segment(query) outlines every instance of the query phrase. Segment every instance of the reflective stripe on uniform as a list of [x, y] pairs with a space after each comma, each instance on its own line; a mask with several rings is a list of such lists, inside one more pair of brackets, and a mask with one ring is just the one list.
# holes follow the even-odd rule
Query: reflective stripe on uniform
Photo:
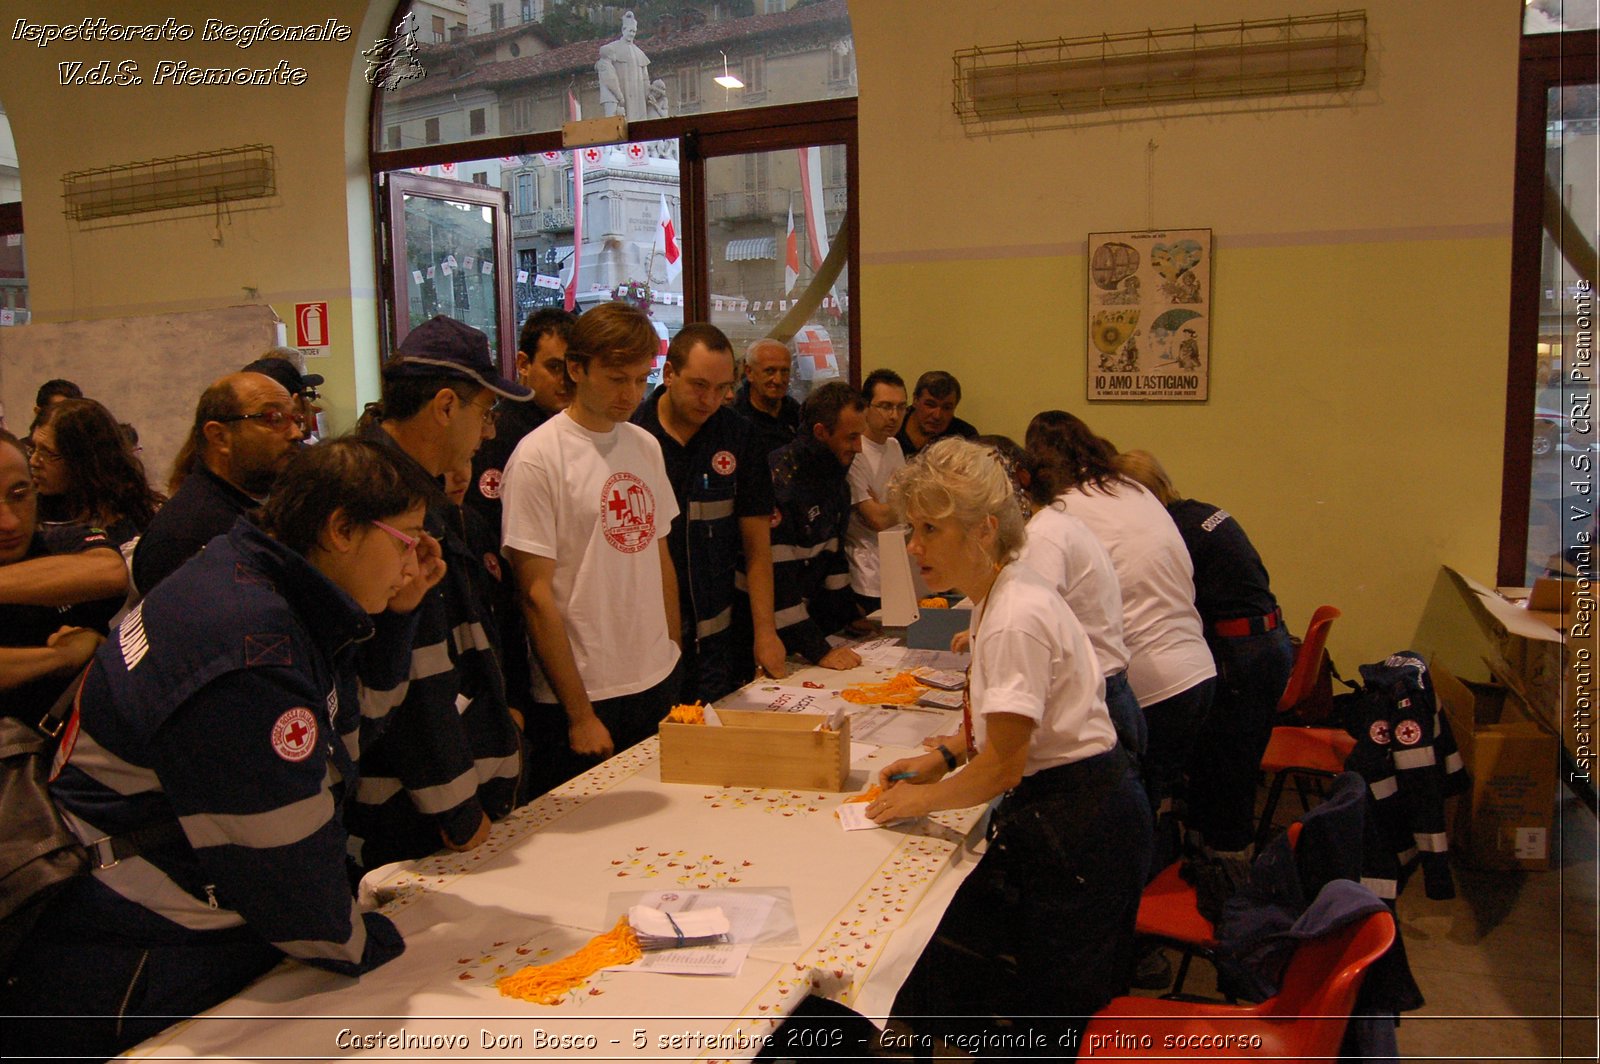
[[332, 794], [325, 790], [304, 799], [256, 814], [229, 814], [205, 813], [182, 816], [178, 820], [195, 848], [228, 845], [236, 845], [262, 849], [295, 844], [314, 834], [333, 819], [335, 811]]
[[1448, 840], [1445, 833], [1414, 833], [1413, 837], [1416, 843], [1416, 847], [1419, 851], [1427, 853], [1444, 853], [1448, 851]]
[[1436, 764], [1437, 758], [1435, 751], [1431, 746], [1423, 749], [1403, 750], [1395, 750], [1393, 754], [1393, 760], [1397, 769], [1406, 770], [1421, 768]]
[[1398, 792], [1398, 781], [1392, 777], [1375, 780], [1368, 786], [1373, 797], [1379, 801], [1393, 796]]
[[781, 629], [809, 619], [809, 614], [804, 602], [775, 612], [774, 617], [775, 628]]
[[774, 564], [788, 562], [809, 560], [823, 553], [838, 550], [838, 537], [831, 537], [827, 540], [811, 546], [801, 546], [790, 544], [773, 544], [771, 550]]
[[730, 605], [712, 618], [698, 622], [696, 626], [696, 637], [701, 638], [706, 638], [726, 630], [730, 627], [731, 623], [732, 610]]
[[732, 516], [734, 512], [734, 499], [729, 499], [703, 502], [699, 501], [690, 501], [688, 508], [688, 517], [690, 521], [707, 521], [720, 519]]

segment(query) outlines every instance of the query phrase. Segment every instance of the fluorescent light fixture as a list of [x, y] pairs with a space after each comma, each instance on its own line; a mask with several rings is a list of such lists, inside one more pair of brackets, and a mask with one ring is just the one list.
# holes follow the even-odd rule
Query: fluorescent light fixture
[[724, 64], [724, 74], [713, 78], [714, 82], [727, 89], [741, 89], [745, 87], [744, 82], [736, 76], [732, 75], [729, 70], [728, 60], [725, 52], [721, 52]]

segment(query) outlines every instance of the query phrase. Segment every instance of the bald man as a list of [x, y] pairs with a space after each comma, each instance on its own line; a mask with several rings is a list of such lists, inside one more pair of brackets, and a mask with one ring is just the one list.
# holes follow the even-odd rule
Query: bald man
[[753, 431], [753, 442], [762, 459], [776, 449], [792, 441], [798, 432], [800, 405], [788, 393], [792, 364], [791, 352], [783, 343], [771, 338], [763, 338], [748, 345], [744, 357], [744, 380], [739, 387], [734, 403], [734, 410], [749, 422]]
[[144, 595], [215, 537], [227, 533], [237, 518], [260, 506], [302, 440], [303, 419], [296, 401], [280, 383], [265, 374], [241, 371], [213, 382], [200, 397], [189, 437], [175, 461], [169, 485], [173, 496], [159, 511], [140, 540], [133, 557], [132, 572], [136, 588]]

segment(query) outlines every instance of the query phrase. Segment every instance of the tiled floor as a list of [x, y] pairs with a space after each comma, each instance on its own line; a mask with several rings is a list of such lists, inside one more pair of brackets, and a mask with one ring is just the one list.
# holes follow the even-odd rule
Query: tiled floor
[[[1600, 966], [1600, 941], [1597, 937], [1597, 839], [1595, 815], [1563, 791], [1557, 852], [1551, 871], [1534, 873], [1489, 873], [1456, 867], [1457, 898], [1444, 902], [1427, 899], [1418, 876], [1408, 886], [1397, 907], [1411, 969], [1426, 998], [1424, 1009], [1403, 1016], [1398, 1035], [1403, 1060], [1486, 1062], [1513, 1060], [1597, 1061], [1597, 970]], [[1186, 991], [1207, 994], [1215, 988], [1208, 965], [1196, 961]]]

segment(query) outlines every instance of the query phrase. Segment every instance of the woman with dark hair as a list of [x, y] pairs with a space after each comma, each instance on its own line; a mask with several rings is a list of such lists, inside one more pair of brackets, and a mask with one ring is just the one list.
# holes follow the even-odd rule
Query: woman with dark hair
[[652, 735], [673, 701], [673, 678], [679, 657], [678, 588], [665, 536], [679, 511], [660, 447], [653, 435], [628, 420], [642, 399], [660, 340], [645, 314], [628, 304], [609, 301], [579, 317], [565, 353], [572, 403], [521, 440], [506, 465], [502, 490], [504, 549], [514, 569], [531, 640], [543, 670], [535, 679], [533, 714], [527, 725], [534, 747], [557, 750], [565, 764], [548, 768], [555, 784]]
[[1173, 521], [1159, 501], [1135, 481], [1123, 478], [1115, 467], [1116, 448], [1072, 414], [1055, 409], [1037, 414], [1028, 425], [1024, 444], [1034, 461], [1035, 491], [1087, 525], [1110, 554], [1121, 591], [1124, 639], [1128, 650], [1128, 681], [1146, 720], [1147, 744], [1142, 768], [1151, 807], [1163, 824], [1157, 835], [1155, 872], [1177, 857], [1178, 833], [1169, 804], [1181, 781], [1195, 735], [1210, 706], [1217, 674], [1195, 605], [1194, 575], [1189, 553]]
[[340, 805], [355, 786], [363, 715], [357, 704], [357, 679], [393, 686], [409, 664], [410, 613], [443, 573], [437, 542], [422, 532], [424, 501], [381, 448], [361, 440], [338, 440], [299, 452], [257, 526], [244, 519], [152, 590], [90, 662], [62, 740], [51, 793], [70, 827], [99, 859], [91, 873], [72, 880], [50, 901], [0, 977], [0, 1055], [109, 1056], [235, 993], [286, 956], [343, 974], [359, 975], [400, 954], [404, 943], [387, 917], [360, 909], [351, 895]]
[[942, 439], [925, 449], [890, 481], [890, 502], [912, 529], [908, 549], [930, 587], [955, 587], [974, 600], [965, 744], [895, 761], [880, 772], [881, 793], [866, 809], [876, 823], [1001, 800], [993, 815], [988, 851], [957, 891], [894, 1003], [892, 1015], [920, 1035], [967, 1038], [1004, 1030], [1046, 1033], [1044, 1056], [1071, 1056], [1083, 1020], [1125, 990], [1131, 970], [1134, 923], [1149, 856], [1151, 821], [1147, 800], [1117, 739], [1104, 699], [1101, 669], [1091, 642], [1055, 587], [1027, 566], [1014, 563], [1027, 533], [1011, 485], [989, 448], [960, 439]]
[[44, 409], [34, 430], [30, 465], [41, 500], [50, 521], [94, 526], [104, 530], [116, 547], [141, 534], [166, 498], [149, 487], [144, 468], [121, 425], [106, 407], [93, 399], [65, 399]]

